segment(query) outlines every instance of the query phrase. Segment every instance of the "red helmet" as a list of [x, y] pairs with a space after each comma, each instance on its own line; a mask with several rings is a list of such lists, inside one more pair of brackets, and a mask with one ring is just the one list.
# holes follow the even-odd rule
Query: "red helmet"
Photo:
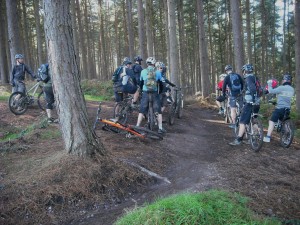
[[[278, 81], [276, 79], [272, 79], [272, 87], [273, 89], [277, 87], [278, 85]], [[268, 90], [268, 86], [267, 84], [265, 89]]]

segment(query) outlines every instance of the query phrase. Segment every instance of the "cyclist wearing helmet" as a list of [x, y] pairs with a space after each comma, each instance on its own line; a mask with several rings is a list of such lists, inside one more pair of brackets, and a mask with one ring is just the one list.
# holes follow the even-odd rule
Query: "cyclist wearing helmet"
[[243, 80], [239, 74], [234, 73], [232, 68], [230, 65], [226, 65], [225, 68], [225, 72], [227, 75], [224, 80], [223, 86], [222, 89], [223, 97], [227, 96], [226, 95], [226, 91], [229, 90], [229, 104], [231, 111], [231, 117], [232, 121], [230, 122], [233, 123], [229, 125], [230, 128], [234, 128], [235, 126], [237, 102], [239, 103], [240, 107], [241, 107], [243, 103], [241, 94], [243, 89]]
[[225, 99], [225, 97], [221, 94], [220, 96], [220, 91], [222, 94], [222, 89], [225, 77], [228, 75], [226, 74], [221, 74], [219, 77], [219, 82], [217, 84], [216, 91], [217, 89], [218, 97], [216, 99], [216, 103], [219, 108], [219, 110], [218, 114], [220, 114], [220, 115], [224, 113], [224, 110], [221, 104]]
[[278, 86], [278, 87], [273, 89], [272, 84], [273, 84], [273, 80], [268, 80], [267, 82], [268, 86], [268, 90], [270, 94], [276, 94], [277, 96], [277, 101], [276, 108], [275, 108], [269, 121], [267, 136], [264, 137], [263, 141], [266, 142], [270, 142], [272, 131], [273, 133], [274, 126], [278, 119], [282, 119], [284, 115], [286, 109], [291, 109], [291, 104], [292, 96], [293, 98], [295, 92], [293, 87], [291, 86], [292, 80], [292, 76], [287, 73], [283, 75], [282, 85]]
[[146, 59], [147, 68], [143, 70], [142, 70], [140, 79], [141, 83], [141, 87], [143, 92], [141, 102], [139, 116], [138, 114], [137, 126], [141, 126], [140, 125], [144, 116], [144, 114], [147, 114], [149, 105], [149, 100], [152, 99], [153, 103], [153, 108], [154, 112], [157, 116], [159, 131], [158, 129], [158, 133], [162, 134], [162, 133], [166, 132], [164, 128], [163, 130], [162, 123], [162, 115], [158, 91], [158, 83], [160, 82], [164, 82], [164, 80], [160, 72], [159, 71], [155, 71], [155, 65], [156, 61], [154, 57], [150, 57]]
[[[238, 145], [240, 145], [244, 135], [245, 131], [245, 126], [250, 122], [252, 110], [255, 106], [254, 110], [254, 113], [258, 113], [259, 109], [259, 99], [257, 95], [256, 86], [256, 78], [253, 73], [253, 67], [251, 64], [247, 64], [242, 67], [243, 75], [245, 80], [245, 84], [244, 89], [245, 90], [244, 101], [245, 103], [242, 109], [240, 117], [240, 124], [237, 138], [232, 142], [228, 143], [233, 146]], [[253, 103], [257, 103], [255, 105], [253, 107]]]
[[134, 73], [135, 78], [137, 82], [138, 89], [134, 95], [133, 98], [132, 107], [136, 107], [137, 104], [136, 104], [139, 97], [140, 87], [140, 78], [141, 72], [143, 69], [141, 65], [141, 62], [144, 60], [140, 57], [142, 56], [137, 55], [134, 59], [135, 62], [133, 66], [132, 65], [132, 69]]
[[36, 77], [33, 73], [31, 69], [25, 64], [24, 63], [24, 56], [21, 54], [16, 54], [15, 57], [16, 61], [16, 65], [13, 66], [12, 72], [10, 78], [10, 84], [11, 84], [13, 88], [12, 92], [20, 92], [25, 93], [26, 89], [24, 81], [25, 77], [25, 72], [26, 72], [31, 75], [31, 76], [34, 80]]
[[167, 107], [168, 102], [171, 103], [172, 101], [172, 99], [170, 95], [171, 90], [169, 86], [175, 87], [176, 85], [170, 82], [166, 77], [166, 67], [163, 62], [156, 62], [155, 66], [156, 66], [157, 71], [161, 73], [161, 75], [164, 79], [164, 82], [160, 83], [163, 85], [160, 87], [160, 91], [159, 95], [160, 99], [161, 107], [162, 112], [164, 112], [166, 105]]

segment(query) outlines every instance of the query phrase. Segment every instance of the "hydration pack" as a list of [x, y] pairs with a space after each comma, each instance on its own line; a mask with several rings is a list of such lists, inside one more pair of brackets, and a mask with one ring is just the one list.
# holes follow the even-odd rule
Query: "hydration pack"
[[147, 68], [148, 73], [147, 74], [147, 80], [146, 78], [145, 86], [147, 87], [147, 91], [156, 91], [157, 89], [157, 83], [156, 76], [154, 68]]
[[233, 74], [235, 73], [231, 74], [230, 74], [231, 90], [233, 92], [240, 92], [241, 90], [241, 82], [239, 78], [238, 74]]

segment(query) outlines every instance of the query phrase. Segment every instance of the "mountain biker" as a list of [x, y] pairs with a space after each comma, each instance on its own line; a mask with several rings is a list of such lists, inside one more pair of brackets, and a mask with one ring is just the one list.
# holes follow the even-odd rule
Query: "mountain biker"
[[[40, 68], [44, 67], [46, 68], [43, 72], [47, 74], [49, 78], [48, 79], [43, 85], [43, 91], [47, 105], [46, 103], [46, 111], [48, 119], [48, 123], [58, 123], [58, 119], [56, 119], [52, 117], [53, 113], [53, 105], [55, 101], [52, 84], [52, 76], [50, 72], [50, 68], [48, 64], [49, 63], [43, 64], [42, 64]], [[41, 78], [36, 79], [39, 81], [40, 79]]]
[[273, 89], [272, 84], [273, 84], [273, 80], [269, 80], [267, 81], [268, 87], [268, 92], [271, 94], [276, 94], [277, 96], [277, 104], [275, 108], [269, 121], [269, 124], [267, 134], [262, 141], [266, 142], [270, 142], [272, 132], [274, 128], [275, 123], [279, 120], [277, 119], [283, 119], [284, 114], [286, 109], [290, 110], [291, 108], [291, 104], [292, 96], [293, 98], [295, 92], [293, 87], [291, 86], [292, 80], [292, 76], [287, 73], [283, 75], [282, 84], [276, 88]]
[[132, 71], [133, 70], [136, 81], [137, 81], [138, 89], [134, 95], [133, 94], [133, 99], [132, 106], [135, 107], [136, 107], [136, 104], [139, 97], [140, 89], [140, 78], [141, 72], [143, 69], [141, 65], [141, 63], [143, 60], [140, 55], [139, 55], [134, 58], [135, 63], [132, 67]]
[[159, 71], [155, 71], [155, 65], [156, 61], [154, 57], [150, 57], [146, 59], [147, 68], [142, 70], [140, 79], [141, 83], [141, 87], [143, 91], [141, 102], [139, 116], [138, 114], [137, 126], [140, 126], [144, 116], [148, 112], [149, 108], [149, 101], [150, 97], [152, 97], [153, 105], [153, 109], [156, 116], [157, 114], [158, 126], [159, 128], [158, 133], [162, 134], [166, 132], [166, 131], [162, 126], [162, 114], [160, 105], [160, 101], [158, 91], [158, 83], [164, 81], [162, 76], [160, 72]]
[[225, 77], [228, 75], [226, 74], [221, 74], [219, 77], [219, 82], [217, 84], [216, 91], [217, 89], [218, 97], [216, 99], [216, 103], [219, 108], [219, 110], [218, 114], [220, 114], [220, 115], [224, 113], [224, 110], [221, 104], [225, 99], [225, 97], [221, 94], [220, 96], [220, 91], [222, 94], [222, 89]]
[[21, 54], [17, 54], [15, 55], [16, 65], [13, 66], [12, 72], [10, 78], [10, 83], [13, 88], [12, 91], [12, 93], [19, 92], [21, 92], [25, 94], [26, 88], [24, 80], [25, 78], [25, 72], [26, 72], [31, 75], [32, 79], [36, 79], [36, 77], [33, 73], [31, 69], [25, 64], [24, 63], [24, 56]]
[[224, 80], [223, 86], [222, 89], [223, 97], [226, 97], [227, 86], [229, 90], [228, 96], [229, 94], [229, 103], [231, 114], [232, 124], [229, 125], [230, 129], [235, 127], [235, 123], [237, 110], [237, 101], [239, 104], [241, 108], [242, 104], [242, 95], [241, 95], [243, 88], [243, 80], [239, 74], [234, 73], [231, 65], [226, 65], [225, 68], [225, 72], [227, 75]]
[[[245, 80], [245, 84], [244, 91], [245, 89], [244, 101], [245, 103], [242, 109], [240, 117], [238, 136], [237, 137], [234, 141], [229, 143], [229, 145], [240, 145], [244, 135], [245, 131], [245, 126], [250, 122], [252, 110], [254, 106], [254, 105], [258, 104], [259, 106], [259, 100], [257, 96], [256, 83], [256, 79], [257, 79], [253, 73], [253, 66], [250, 64], [246, 64], [242, 67], [243, 75]], [[259, 107], [255, 107], [254, 113], [258, 113]], [[255, 103], [257, 104], [252, 104]]]
[[160, 83], [162, 84], [162, 85], [159, 95], [160, 99], [161, 107], [162, 112], [164, 112], [166, 105], [167, 107], [168, 102], [170, 103], [172, 102], [171, 93], [170, 95], [171, 90], [169, 86], [175, 87], [176, 85], [170, 82], [166, 77], [166, 67], [163, 62], [156, 62], [155, 66], [156, 66], [157, 71], [161, 73], [161, 75], [164, 79], [165, 82]]

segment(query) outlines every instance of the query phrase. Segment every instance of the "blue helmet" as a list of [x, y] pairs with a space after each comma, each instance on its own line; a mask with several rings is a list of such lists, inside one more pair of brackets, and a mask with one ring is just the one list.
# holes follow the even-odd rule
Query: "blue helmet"
[[283, 75], [283, 80], [286, 80], [286, 82], [290, 82], [291, 84], [292, 80], [292, 76], [289, 74], [287, 73]]
[[253, 72], [253, 68], [252, 64], [245, 64], [242, 68], [243, 73], [244, 71], [249, 72]]
[[23, 59], [25, 57], [21, 54], [16, 54], [15, 57], [15, 59]]

